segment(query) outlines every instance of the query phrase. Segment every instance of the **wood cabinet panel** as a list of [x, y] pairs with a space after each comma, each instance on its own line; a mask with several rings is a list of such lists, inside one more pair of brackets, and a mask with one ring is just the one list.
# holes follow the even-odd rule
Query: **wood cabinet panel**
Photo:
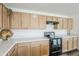
[[46, 16], [46, 20], [49, 21], [53, 21], [52, 18], [52, 16]]
[[38, 16], [39, 15], [31, 15], [31, 18], [30, 29], [38, 29], [39, 27]]
[[40, 56], [41, 55], [41, 51], [40, 48], [41, 50], [40, 42], [31, 42], [31, 56]]
[[11, 28], [16, 29], [21, 29], [22, 25], [22, 24], [21, 21], [22, 23], [21, 18], [22, 20], [21, 13], [19, 12], [14, 12], [12, 13], [11, 24]]
[[67, 39], [69, 38], [64, 38], [62, 41], [62, 51], [63, 53], [68, 51], [68, 43]]
[[8, 52], [7, 56], [18, 56], [17, 45], [16, 43], [16, 45], [12, 47], [10, 51]]
[[48, 40], [46, 41], [42, 41], [41, 44], [41, 56], [49, 56], [49, 41]]
[[2, 13], [2, 5], [0, 3], [0, 30], [2, 27], [2, 16], [3, 18]]
[[63, 18], [63, 29], [67, 29], [68, 27], [67, 28], [68, 22], [67, 18]]
[[52, 16], [52, 20], [54, 21], [58, 21], [58, 17]]
[[26, 43], [19, 43], [18, 46], [18, 56], [30, 56], [30, 43], [24, 42]]
[[45, 29], [46, 27], [46, 16], [44, 16], [40, 15], [39, 17], [38, 15], [39, 25], [40, 30], [41, 29]]
[[58, 29], [63, 29], [63, 19], [59, 17], [58, 20], [59, 24], [58, 25]]
[[29, 29], [30, 27], [30, 25], [31, 15], [26, 13], [21, 13], [22, 15], [22, 29]]
[[70, 30], [73, 29], [73, 19], [72, 18], [68, 18], [68, 28], [66, 28]]
[[3, 5], [3, 28], [7, 29], [8, 28], [10, 27], [9, 20], [9, 16], [7, 11], [9, 10]]
[[72, 40], [73, 38], [73, 50], [76, 49], [77, 49], [77, 44], [78, 46], [77, 42], [78, 43], [77, 37], [73, 37]]
[[71, 48], [73, 48], [72, 43], [73, 40], [71, 36], [69, 39], [68, 37], [68, 51], [74, 50]]

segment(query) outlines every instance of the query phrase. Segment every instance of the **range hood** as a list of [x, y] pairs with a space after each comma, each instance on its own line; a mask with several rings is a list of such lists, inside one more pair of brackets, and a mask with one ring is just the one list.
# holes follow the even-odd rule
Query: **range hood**
[[56, 21], [46, 21], [47, 27], [47, 29], [52, 29], [50, 30], [54, 29], [57, 29], [57, 25], [60, 23]]
[[56, 21], [46, 21], [46, 24], [56, 25], [60, 23]]

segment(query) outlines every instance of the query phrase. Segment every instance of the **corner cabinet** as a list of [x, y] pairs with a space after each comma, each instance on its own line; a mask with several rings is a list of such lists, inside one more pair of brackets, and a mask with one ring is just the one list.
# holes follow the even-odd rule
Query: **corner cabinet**
[[2, 27], [2, 16], [3, 18], [2, 13], [2, 4], [0, 4], [0, 30]]
[[18, 51], [17, 44], [15, 44], [10, 50], [7, 54], [6, 56], [18, 56]]
[[8, 8], [6, 7], [4, 6], [6, 5], [0, 4], [0, 28], [2, 28], [9, 29], [10, 27], [10, 21], [8, 13]]
[[23, 42], [15, 44], [6, 55], [7, 56], [49, 56], [49, 40], [43, 40], [41, 41], [37, 41], [27, 42]]

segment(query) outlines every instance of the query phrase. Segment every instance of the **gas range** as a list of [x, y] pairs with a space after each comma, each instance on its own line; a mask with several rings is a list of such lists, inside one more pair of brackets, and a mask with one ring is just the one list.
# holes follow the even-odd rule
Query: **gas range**
[[45, 32], [44, 35], [45, 37], [49, 38], [49, 55], [52, 56], [57, 56], [62, 54], [62, 38], [58, 36], [57, 35], [56, 37], [54, 32]]

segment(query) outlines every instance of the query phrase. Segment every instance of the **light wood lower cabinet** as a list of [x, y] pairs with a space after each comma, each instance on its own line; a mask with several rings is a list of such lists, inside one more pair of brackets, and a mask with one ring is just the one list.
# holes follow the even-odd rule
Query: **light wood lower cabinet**
[[7, 54], [7, 56], [18, 56], [17, 43], [16, 45], [11, 48], [11, 49]]
[[18, 43], [18, 56], [29, 56], [30, 54], [30, 43], [26, 42], [22, 42], [24, 43]]
[[48, 56], [49, 54], [49, 41], [47, 40], [43, 40], [45, 41], [40, 41], [26, 42], [18, 43], [13, 47], [11, 49], [7, 54], [6, 56]]
[[48, 56], [49, 54], [49, 41], [42, 41], [41, 44], [41, 56]]
[[67, 38], [66, 38], [62, 40], [62, 51], [63, 53], [68, 51], [68, 47], [66, 46], [68, 46], [68, 42]]
[[34, 42], [31, 43], [31, 56], [48, 56], [49, 54], [49, 41], [48, 40], [46, 41]]
[[77, 37], [73, 37], [73, 42], [72, 46], [73, 44], [73, 49], [77, 49], [78, 43], [78, 38]]
[[72, 43], [73, 41], [72, 37], [71, 36], [69, 39], [68, 37], [68, 51], [74, 50], [72, 49], [73, 47]]
[[41, 50], [40, 42], [32, 42], [31, 45], [31, 49], [30, 47], [31, 51], [31, 56], [40, 56], [41, 55], [41, 51], [40, 48]]
[[67, 52], [74, 50], [78, 48], [78, 44], [77, 40], [78, 42], [78, 37], [73, 36], [73, 37], [64, 38], [62, 41], [62, 53]]

